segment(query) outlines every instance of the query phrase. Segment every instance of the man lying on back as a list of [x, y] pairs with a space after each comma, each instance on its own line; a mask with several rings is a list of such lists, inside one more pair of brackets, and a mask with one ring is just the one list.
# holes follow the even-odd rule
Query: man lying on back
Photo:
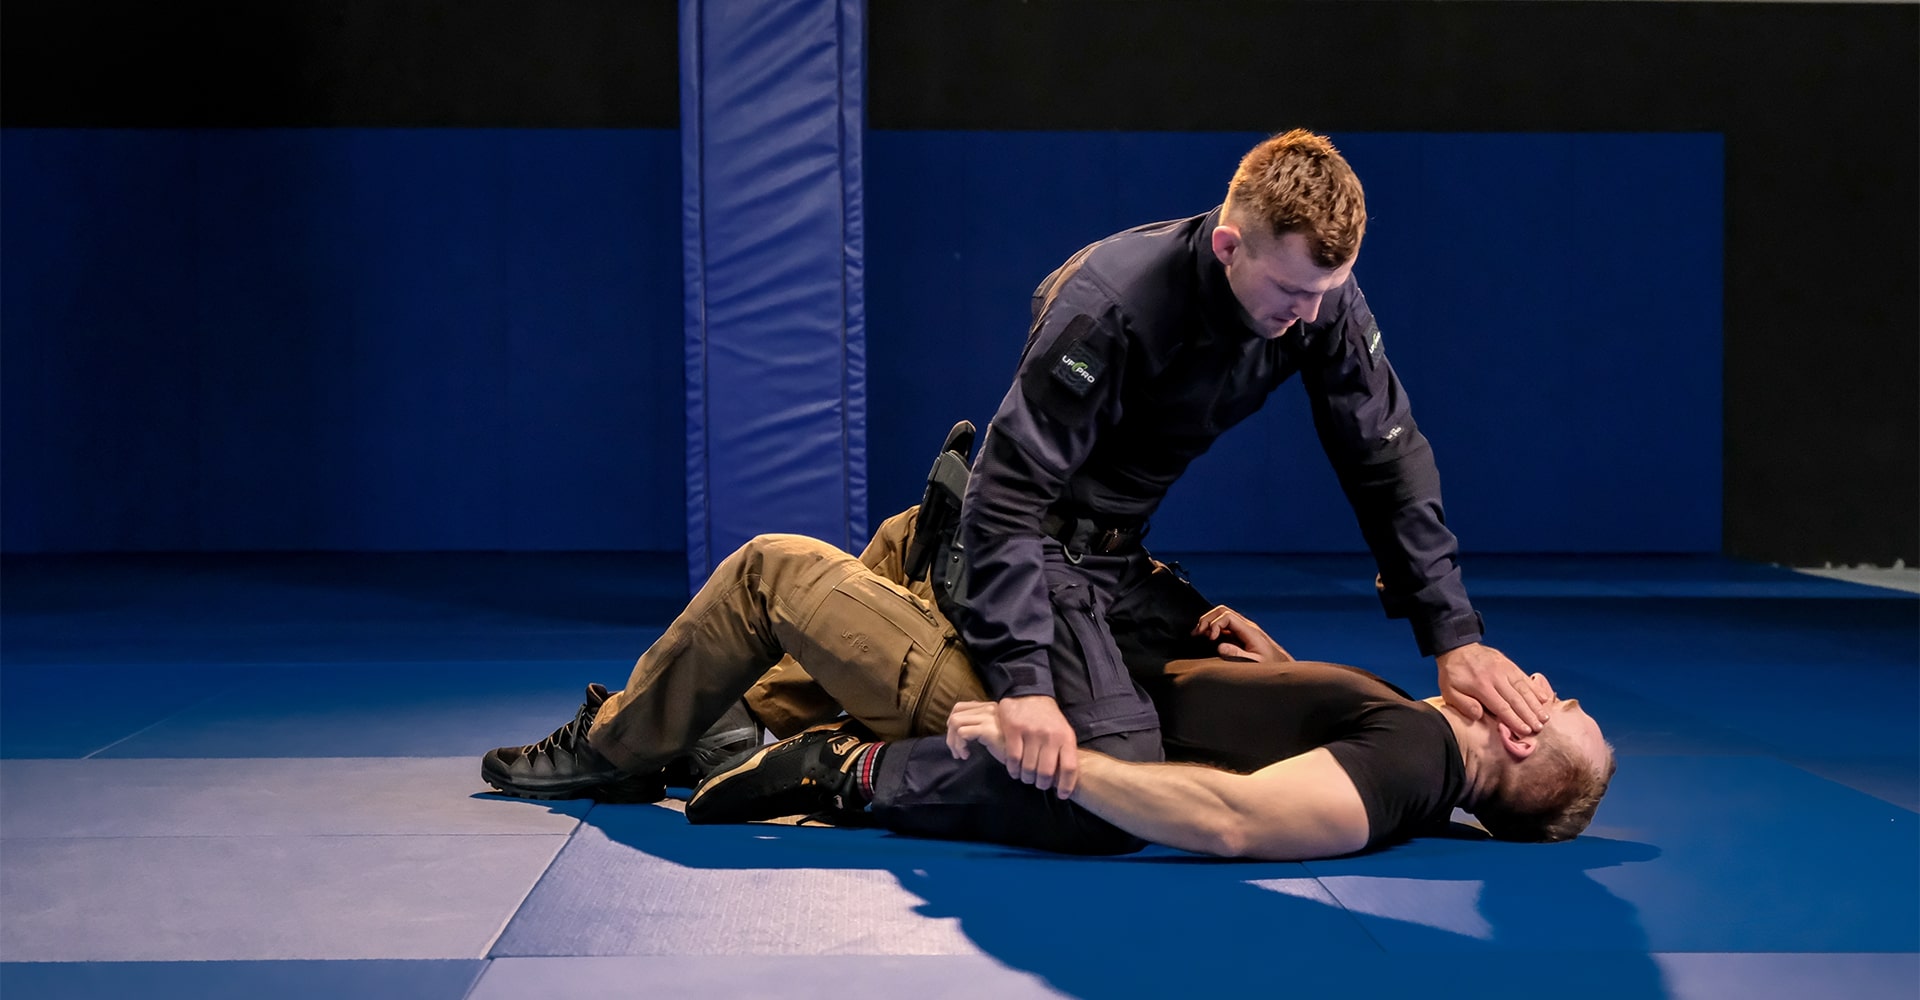
[[[1214, 853], [1268, 857], [1326, 856], [1384, 844], [1443, 825], [1456, 804], [1476, 813], [1494, 835], [1514, 839], [1565, 839], [1585, 827], [1612, 771], [1611, 753], [1577, 702], [1558, 702], [1543, 676], [1532, 676], [1533, 693], [1550, 706], [1541, 732], [1521, 737], [1488, 716], [1472, 723], [1440, 702], [1419, 702], [1374, 676], [1348, 667], [1298, 662], [1256, 626], [1223, 606], [1193, 613], [1191, 648], [1217, 657], [1139, 664], [1110, 683], [1141, 683], [1161, 710], [1167, 756], [1253, 774], [1174, 765], [1128, 765], [1100, 756], [1075, 784], [1057, 788], [1008, 753], [997, 716], [953, 631], [929, 599], [928, 585], [901, 572], [915, 511], [887, 520], [861, 559], [801, 536], [761, 535], [723, 562], [699, 594], [636, 664], [625, 691], [611, 694], [594, 684], [577, 717], [537, 744], [491, 750], [482, 761], [485, 781], [510, 796], [646, 801], [663, 798], [674, 762], [746, 695], [754, 718], [788, 739], [737, 758], [704, 782], [686, 810], [693, 822], [730, 822], [821, 811], [916, 835], [954, 836], [949, 816], [956, 803], [996, 822], [964, 831], [966, 837], [1083, 854], [1137, 850], [1143, 838]], [[969, 782], [981, 801], [928, 777], [921, 765], [975, 740], [1002, 762], [976, 756], [1020, 795]], [[858, 723], [806, 729], [844, 710]], [[759, 742], [750, 723], [744, 743]]]
[[[1244, 661], [1220, 659], [1171, 666], [1170, 716], [1196, 732], [1233, 732], [1238, 759], [1181, 747], [1182, 732], [1168, 732], [1169, 757], [1209, 758], [1220, 767], [1122, 762], [1095, 754], [1084, 760], [1075, 787], [1059, 790], [1077, 804], [1142, 839], [1201, 853], [1275, 860], [1300, 860], [1340, 855], [1418, 835], [1445, 825], [1455, 805], [1473, 813], [1497, 838], [1546, 842], [1571, 838], [1587, 827], [1614, 771], [1614, 757], [1596, 722], [1573, 700], [1559, 700], [1542, 674], [1531, 676], [1545, 709], [1540, 731], [1520, 737], [1489, 714], [1471, 721], [1437, 697], [1418, 702], [1373, 674], [1343, 665], [1294, 661], [1256, 626], [1224, 607], [1209, 614], [1202, 627], [1233, 637], [1250, 655]], [[948, 747], [959, 757], [974, 751], [976, 743], [1004, 761], [1005, 751], [994, 703], [966, 702], [949, 715]]]
[[[1218, 644], [1219, 657], [1170, 663], [1155, 681], [1168, 756], [1187, 764], [1134, 763], [1089, 753], [1073, 783], [1054, 787], [1055, 794], [1136, 838], [1203, 853], [1280, 860], [1324, 858], [1377, 847], [1444, 828], [1456, 806], [1473, 813], [1495, 838], [1531, 841], [1569, 840], [1588, 825], [1615, 769], [1613, 754], [1595, 721], [1573, 700], [1560, 700], [1540, 673], [1529, 679], [1546, 712], [1539, 731], [1521, 736], [1488, 714], [1472, 721], [1437, 697], [1422, 702], [1368, 672], [1337, 664], [1297, 661], [1256, 625], [1225, 606], [1203, 615], [1196, 632]], [[822, 726], [725, 764], [698, 788], [686, 811], [693, 822], [736, 822], [818, 811], [845, 813], [875, 800], [860, 767], [883, 751], [903, 754], [912, 740], [881, 744], [861, 739], [843, 726]], [[949, 714], [945, 742], [954, 757], [966, 759], [982, 746], [1016, 778], [1024, 769], [1008, 748], [996, 702], [962, 701]], [[888, 827], [912, 832], [912, 807], [880, 797], [873, 810]]]

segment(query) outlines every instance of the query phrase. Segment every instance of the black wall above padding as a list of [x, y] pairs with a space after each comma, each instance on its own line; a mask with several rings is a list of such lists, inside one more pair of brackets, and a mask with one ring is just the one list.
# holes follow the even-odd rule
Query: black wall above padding
[[[880, 128], [991, 129], [1276, 129], [1301, 125], [1322, 129], [1451, 131], [1718, 130], [1764, 122], [1774, 130], [1808, 114], [1828, 123], [1887, 121], [1916, 98], [1899, 83], [1914, 80], [1913, 5], [1779, 4], [1378, 0], [1362, 3], [1213, 0], [1144, 3], [1109, 0], [873, 0], [871, 125]], [[1886, 87], [1865, 105], [1829, 102]]]
[[222, 127], [395, 126], [672, 128], [678, 123], [677, 4], [672, 0], [271, 0], [256, 2], [106, 0], [9, 0], [0, 13], [0, 119], [8, 127]]
[[[1788, 563], [1920, 561], [1920, 230], [1920, 8], [1910, 4], [1555, 2], [1466, 3], [1412, 0], [1336, 3], [1212, 0], [1154, 3], [1083, 0], [872, 0], [869, 125], [889, 129], [1027, 129], [1419, 131], [1712, 131], [1724, 134], [1726, 155], [1724, 541], [1732, 555]], [[1659, 365], [1661, 338], [1687, 335], [1635, 310], [1632, 287], [1588, 307], [1620, 314], [1623, 346]], [[1659, 400], [1622, 400], [1636, 417], [1658, 413]], [[1660, 281], [1659, 246], [1649, 246], [1646, 281]]]

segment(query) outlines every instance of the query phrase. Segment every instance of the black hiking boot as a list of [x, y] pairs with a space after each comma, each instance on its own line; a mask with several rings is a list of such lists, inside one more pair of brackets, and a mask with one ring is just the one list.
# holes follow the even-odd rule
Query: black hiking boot
[[756, 749], [763, 744], [764, 731], [746, 708], [744, 701], [738, 701], [688, 750], [672, 758], [665, 767], [665, 782], [668, 787], [693, 789], [723, 762]]
[[653, 803], [665, 797], [665, 777], [660, 773], [633, 775], [621, 770], [591, 747], [586, 736], [596, 714], [608, 696], [607, 689], [598, 683], [587, 686], [585, 701], [573, 720], [535, 744], [494, 749], [483, 756], [482, 778], [503, 795], [542, 800], [584, 798], [613, 803]]

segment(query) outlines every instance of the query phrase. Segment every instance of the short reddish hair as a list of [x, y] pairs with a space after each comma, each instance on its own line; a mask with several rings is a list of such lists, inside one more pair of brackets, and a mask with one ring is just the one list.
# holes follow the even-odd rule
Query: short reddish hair
[[1347, 263], [1355, 258], [1367, 224], [1363, 188], [1350, 166], [1327, 137], [1297, 128], [1261, 142], [1244, 156], [1229, 186], [1226, 216], [1242, 227], [1258, 226], [1264, 236], [1276, 240], [1287, 233], [1299, 233], [1306, 239], [1310, 256], [1316, 265], [1331, 269]]
[[1547, 842], [1572, 839], [1589, 826], [1615, 772], [1616, 761], [1611, 745], [1606, 745], [1604, 761], [1584, 761], [1556, 729], [1542, 729], [1534, 755], [1509, 771], [1495, 795], [1472, 811], [1491, 836], [1501, 840]]

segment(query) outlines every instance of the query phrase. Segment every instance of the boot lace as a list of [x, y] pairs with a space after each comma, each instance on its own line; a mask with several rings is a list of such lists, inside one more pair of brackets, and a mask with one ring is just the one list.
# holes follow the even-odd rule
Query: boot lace
[[521, 751], [527, 756], [549, 756], [557, 752], [575, 754], [591, 724], [595, 711], [592, 705], [584, 703], [573, 720], [557, 729], [538, 743], [524, 746]]

